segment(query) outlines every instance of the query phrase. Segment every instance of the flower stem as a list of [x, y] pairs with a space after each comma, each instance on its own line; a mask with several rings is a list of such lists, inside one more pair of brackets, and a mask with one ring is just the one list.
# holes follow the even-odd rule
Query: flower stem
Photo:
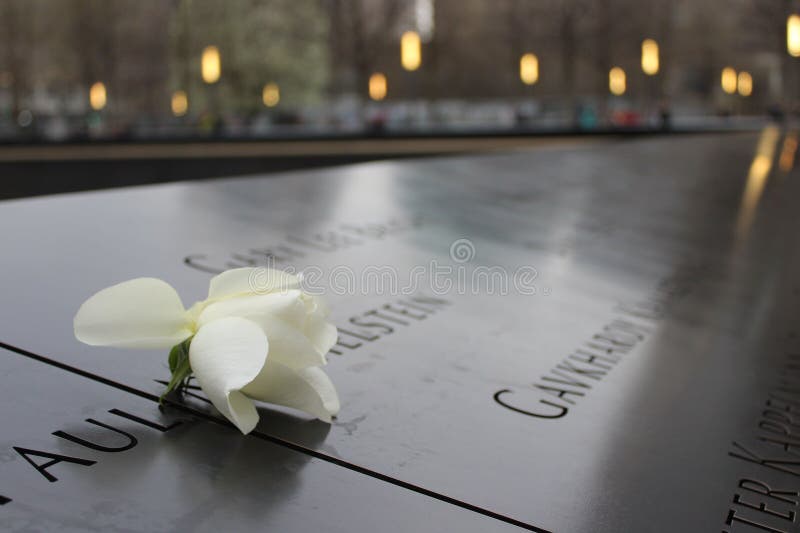
[[159, 404], [163, 406], [163, 400], [168, 394], [174, 390], [180, 392], [188, 386], [188, 381], [192, 373], [189, 357], [189, 351], [192, 337], [189, 338], [173, 347], [170, 351], [168, 362], [172, 375], [165, 391], [159, 398]]

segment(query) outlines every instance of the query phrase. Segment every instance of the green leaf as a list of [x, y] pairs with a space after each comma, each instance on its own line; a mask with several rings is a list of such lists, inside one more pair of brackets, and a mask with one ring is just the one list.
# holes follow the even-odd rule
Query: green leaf
[[159, 403], [162, 404], [165, 397], [174, 390], [181, 390], [188, 384], [188, 380], [192, 373], [189, 357], [189, 351], [192, 338], [191, 337], [180, 343], [174, 346], [170, 351], [168, 359], [169, 368], [172, 374], [171, 378], [164, 393], [159, 397]]
[[168, 361], [170, 372], [174, 373], [177, 368], [183, 352], [182, 343], [172, 347], [169, 354]]

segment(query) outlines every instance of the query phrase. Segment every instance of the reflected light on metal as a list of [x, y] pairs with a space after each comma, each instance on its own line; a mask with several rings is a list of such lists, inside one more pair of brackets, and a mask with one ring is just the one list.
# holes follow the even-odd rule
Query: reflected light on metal
[[721, 86], [723, 91], [727, 94], [733, 94], [736, 92], [737, 84], [737, 75], [736, 70], [730, 67], [726, 67], [722, 69], [721, 78]]
[[800, 57], [800, 15], [794, 14], [787, 18], [787, 49], [789, 54], [794, 57]]
[[187, 113], [188, 109], [188, 98], [186, 92], [181, 90], [178, 90], [173, 93], [171, 101], [171, 110], [174, 116], [179, 117], [183, 116]]
[[280, 101], [280, 91], [279, 86], [275, 83], [271, 82], [266, 84], [263, 88], [262, 93], [262, 100], [264, 105], [268, 107], [273, 107], [277, 105]]
[[624, 94], [626, 90], [626, 76], [624, 70], [619, 67], [613, 67], [609, 72], [609, 89], [611, 93], [618, 96]]
[[644, 73], [648, 75], [654, 75], [658, 73], [659, 69], [659, 50], [658, 45], [654, 39], [647, 39], [642, 42], [641, 57], [641, 66]]
[[527, 85], [533, 85], [538, 81], [539, 73], [539, 66], [538, 57], [532, 53], [526, 53], [520, 58], [519, 73], [521, 81]]
[[421, 63], [421, 43], [419, 33], [412, 31], [406, 31], [401, 38], [401, 63], [404, 69], [410, 71], [414, 71], [418, 69]]
[[373, 73], [369, 79], [369, 95], [372, 100], [380, 101], [384, 99], [387, 93], [387, 81], [385, 75], [381, 73]]
[[205, 83], [212, 84], [219, 80], [221, 73], [221, 63], [219, 49], [215, 46], [208, 46], [202, 51], [201, 62], [201, 72], [202, 78]]
[[779, 129], [775, 126], [768, 126], [763, 129], [758, 142], [755, 155], [748, 172], [747, 182], [742, 197], [737, 224], [737, 234], [739, 238], [745, 237], [753, 221], [756, 209], [767, 181], [772, 166], [777, 144], [780, 134]]
[[779, 167], [782, 172], [787, 173], [793, 168], [798, 144], [797, 132], [794, 131], [787, 134], [784, 140], [779, 159]]
[[751, 96], [753, 87], [752, 77], [747, 71], [741, 71], [738, 76], [738, 81], [737, 85], [739, 94], [744, 97]]
[[106, 106], [107, 100], [106, 86], [101, 82], [96, 82], [91, 87], [89, 93], [89, 102], [92, 109], [96, 111], [102, 110]]

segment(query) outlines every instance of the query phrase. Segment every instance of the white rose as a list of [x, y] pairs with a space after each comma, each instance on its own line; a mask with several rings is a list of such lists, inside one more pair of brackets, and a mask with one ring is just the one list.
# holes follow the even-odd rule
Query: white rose
[[175, 289], [160, 279], [138, 278], [105, 289], [92, 296], [81, 307], [73, 320], [76, 339], [91, 345], [137, 348], [170, 348], [190, 338], [189, 361], [196, 380], [214, 406], [246, 435], [255, 427], [259, 417], [252, 400], [257, 400], [297, 408], [329, 423], [339, 409], [339, 400], [332, 382], [319, 367], [326, 364], [325, 355], [337, 340], [337, 328], [326, 320], [329, 312], [321, 299], [303, 292], [297, 277], [278, 270], [242, 268], [223, 272], [211, 280], [207, 299], [185, 309]]

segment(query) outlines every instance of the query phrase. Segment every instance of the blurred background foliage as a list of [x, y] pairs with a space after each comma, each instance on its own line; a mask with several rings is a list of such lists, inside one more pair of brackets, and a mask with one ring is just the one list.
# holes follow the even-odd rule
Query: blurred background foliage
[[[735, 118], [797, 113], [800, 88], [800, 59], [787, 52], [787, 19], [800, 11], [797, 0], [225, 0], [0, 0], [0, 140], [17, 141], [98, 138], [168, 138], [204, 135], [248, 137], [388, 131], [429, 132], [473, 130], [587, 130], [610, 127], [663, 127], [667, 120], [686, 128], [738, 124]], [[415, 69], [402, 66], [401, 37], [411, 31], [417, 38], [420, 63]], [[211, 84], [203, 81], [201, 57], [208, 46], [217, 49], [221, 76]], [[647, 39], [656, 42], [658, 65], [656, 73], [642, 72], [642, 42]], [[536, 76], [531, 84], [522, 79], [521, 57], [535, 56]], [[721, 80], [725, 68], [735, 73], [732, 92]], [[612, 68], [622, 78], [611, 88]]]

